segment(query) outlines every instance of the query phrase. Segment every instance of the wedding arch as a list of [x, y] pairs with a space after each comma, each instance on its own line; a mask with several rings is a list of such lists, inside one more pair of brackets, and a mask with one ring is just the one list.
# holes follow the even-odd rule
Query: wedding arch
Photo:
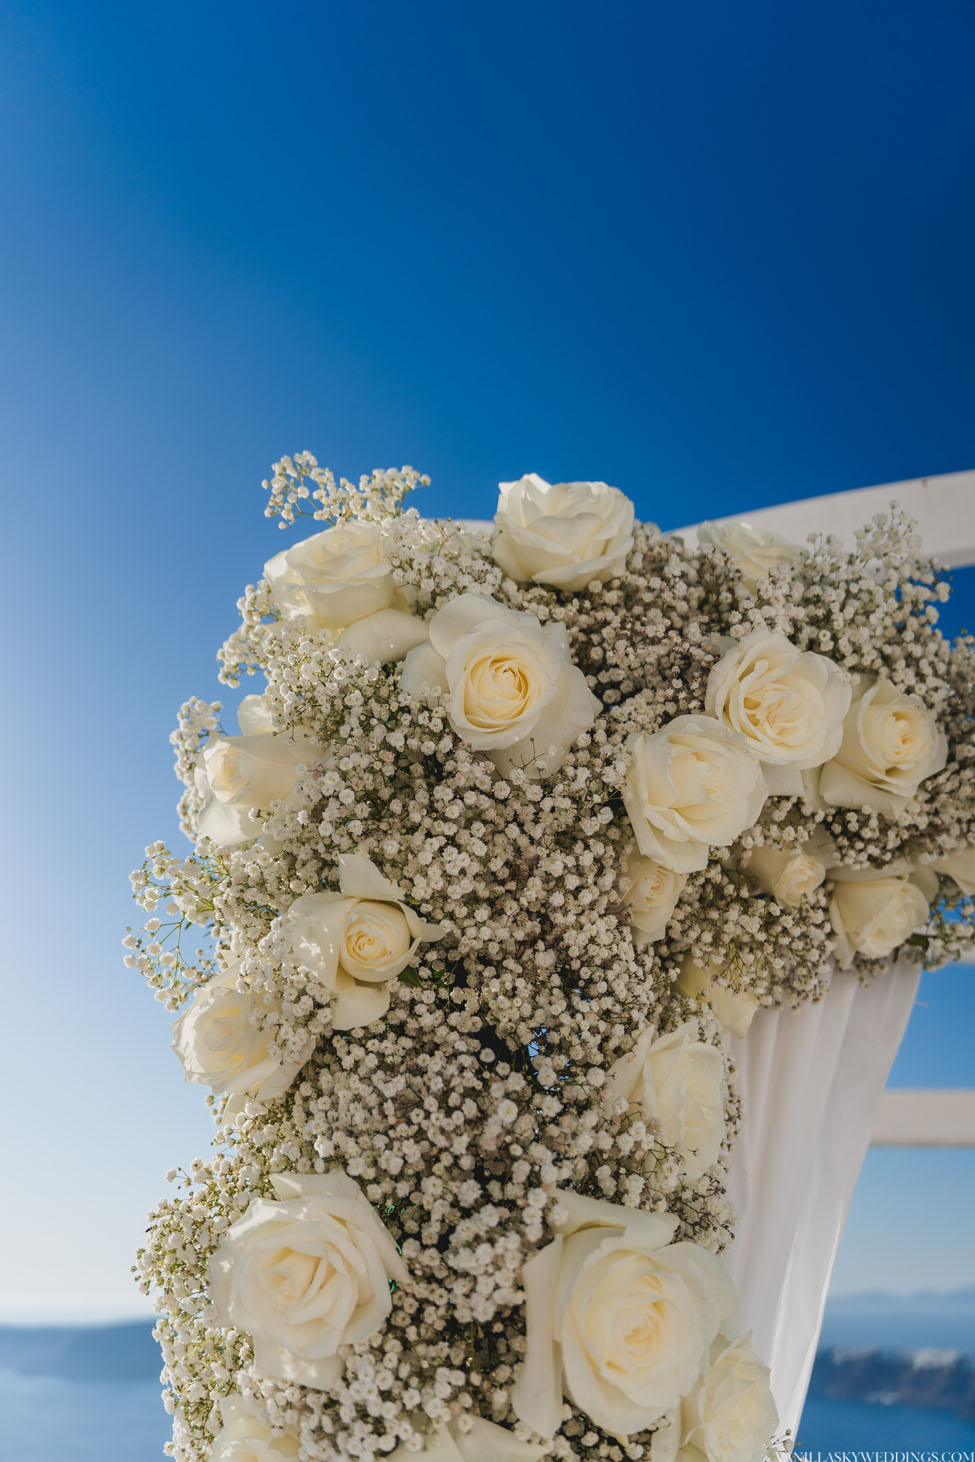
[[975, 560], [971, 472], [843, 494], [667, 534], [638, 522], [625, 494], [598, 481], [550, 485], [534, 473], [502, 486], [494, 526], [420, 518], [404, 501], [423, 479], [410, 467], [339, 481], [306, 452], [275, 463], [266, 511], [288, 529], [304, 515], [316, 530], [273, 556], [239, 602], [240, 622], [219, 653], [227, 686], [261, 673], [265, 688], [240, 700], [233, 733], [218, 702], [187, 701], [173, 736], [189, 856], [150, 843], [132, 886], [150, 919], [127, 936], [128, 958], [175, 1014], [174, 1047], [188, 1080], [205, 1086], [216, 1123], [213, 1153], [171, 1174], [177, 1190], [154, 1211], [139, 1273], [155, 1299], [177, 1460], [426, 1458], [430, 1461], [756, 1462], [777, 1452], [801, 1411], [836, 1248], [870, 1136], [948, 1139], [971, 1106], [964, 1092], [903, 1100], [877, 1115], [922, 969], [968, 957], [975, 946], [975, 640], [941, 636], [937, 610], [951, 589], [923, 547], [951, 566]]

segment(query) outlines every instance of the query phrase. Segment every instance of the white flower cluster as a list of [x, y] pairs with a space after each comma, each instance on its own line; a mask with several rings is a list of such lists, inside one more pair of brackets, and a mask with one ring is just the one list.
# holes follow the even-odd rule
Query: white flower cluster
[[635, 522], [632, 503], [606, 483], [549, 484], [534, 475], [503, 485], [493, 536], [419, 518], [402, 500], [419, 479], [410, 469], [339, 484], [306, 453], [275, 465], [269, 509], [289, 525], [311, 503], [321, 529], [274, 556], [240, 602], [241, 625], [220, 654], [226, 683], [260, 671], [266, 688], [240, 701], [237, 732], [220, 727], [220, 705], [189, 701], [174, 737], [190, 857], [151, 844], [133, 889], [151, 917], [126, 954], [177, 1016], [173, 1043], [188, 1080], [207, 1086], [218, 1126], [212, 1157], [194, 1163], [156, 1212], [138, 1267], [158, 1306], [175, 1457], [190, 1462], [409, 1458], [454, 1462], [530, 1462], [535, 1459], [762, 1462], [776, 1423], [766, 1368], [729, 1326], [737, 1301], [718, 1257], [735, 1221], [726, 1197], [726, 1158], [740, 1119], [723, 1032], [744, 1033], [759, 1003], [819, 996], [837, 964], [873, 974], [897, 951], [937, 964], [971, 943], [975, 911], [974, 646], [944, 642], [934, 623], [943, 588], [900, 519], [869, 527], [852, 555], [825, 541], [801, 551], [744, 527], [705, 531], [698, 552]]

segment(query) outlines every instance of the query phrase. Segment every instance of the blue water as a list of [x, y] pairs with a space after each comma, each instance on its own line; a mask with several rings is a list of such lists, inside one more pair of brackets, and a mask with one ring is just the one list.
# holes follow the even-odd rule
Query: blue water
[[939, 1303], [936, 1298], [924, 1304], [909, 1300], [899, 1303], [881, 1299], [859, 1298], [855, 1301], [832, 1301], [827, 1306], [820, 1338], [820, 1348], [843, 1347], [874, 1349], [916, 1350], [920, 1349], [957, 1350], [967, 1354], [975, 1354], [975, 1301]]
[[[157, 1382], [79, 1383], [0, 1372], [0, 1457], [5, 1462], [161, 1462], [163, 1444], [169, 1437], [169, 1420], [161, 1406]], [[975, 1425], [939, 1413], [907, 1408], [815, 1400], [808, 1403], [798, 1431], [797, 1454], [823, 1455], [856, 1449], [875, 1451], [975, 1451]]]
[[967, 1451], [975, 1457], [975, 1424], [936, 1411], [894, 1406], [872, 1405], [848, 1401], [829, 1401], [810, 1399], [807, 1403], [797, 1432], [796, 1461], [805, 1454], [811, 1454], [812, 1462], [817, 1462], [817, 1454], [838, 1454], [855, 1449], [870, 1452], [937, 1452]]
[[0, 1370], [0, 1459], [4, 1462], [159, 1462], [170, 1433], [170, 1421], [161, 1405], [159, 1382], [76, 1383], [47, 1377], [28, 1377]]

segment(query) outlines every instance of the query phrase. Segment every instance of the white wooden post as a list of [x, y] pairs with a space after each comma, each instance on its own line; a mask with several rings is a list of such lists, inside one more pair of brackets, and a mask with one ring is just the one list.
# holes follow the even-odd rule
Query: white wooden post
[[888, 1088], [882, 1096], [871, 1140], [872, 1146], [919, 1147], [975, 1147], [975, 1089], [932, 1089]]

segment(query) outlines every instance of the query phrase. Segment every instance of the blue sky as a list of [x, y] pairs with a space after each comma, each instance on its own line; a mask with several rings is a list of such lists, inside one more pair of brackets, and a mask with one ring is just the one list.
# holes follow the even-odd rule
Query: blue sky
[[[126, 877], [149, 839], [176, 835], [168, 731], [185, 696], [217, 694], [213, 652], [235, 620], [234, 599], [284, 539], [262, 516], [260, 481], [274, 457], [306, 447], [345, 474], [408, 461], [433, 475], [425, 510], [489, 516], [499, 481], [533, 469], [552, 479], [598, 477], [620, 485], [663, 527], [801, 496], [975, 465], [974, 113], [969, 98], [975, 15], [969, 3], [653, 4], [497, 3], [480, 8], [435, 0], [148, 7], [10, 2], [0, 18], [0, 190], [2, 217], [0, 412], [7, 554], [3, 879], [10, 1161], [22, 1187], [8, 1216], [18, 1263], [0, 1287], [8, 1313], [132, 1309], [125, 1266], [166, 1168], [203, 1148], [209, 1124], [198, 1092], [181, 1086], [164, 1014], [120, 963], [119, 932], [130, 917]], [[975, 1195], [973, 1154], [943, 1153], [921, 1173], [916, 1154], [872, 1155], [836, 1276], [846, 1289], [975, 1283], [975, 1264], [957, 1219]], [[903, 1083], [972, 1082], [966, 1037], [975, 1016], [970, 975], [930, 977], [896, 1072]]]

